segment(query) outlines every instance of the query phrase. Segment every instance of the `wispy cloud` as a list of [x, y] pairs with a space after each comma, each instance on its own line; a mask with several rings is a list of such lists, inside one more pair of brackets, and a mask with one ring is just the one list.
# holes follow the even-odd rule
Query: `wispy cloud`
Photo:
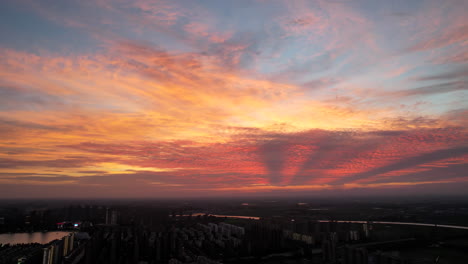
[[[395, 189], [424, 191], [466, 182], [461, 173], [466, 165], [467, 116], [466, 93], [466, 15], [462, 11], [466, 1], [423, 1], [401, 5], [378, 1], [255, 1], [206, 4], [202, 2], [98, 0], [92, 3], [83, 1], [54, 1], [53, 6], [40, 1], [19, 0], [2, 3], [11, 11], [20, 19], [4, 24], [10, 34], [0, 41], [0, 197], [12, 197], [21, 191], [37, 197], [51, 194], [81, 196], [88, 190], [91, 196], [132, 196], [132, 188], [141, 190], [141, 196], [150, 196], [157, 190], [163, 197], [181, 193], [201, 195], [209, 190], [214, 194], [255, 193], [277, 193], [282, 195], [339, 190], [345, 192]], [[34, 35], [30, 43], [18, 43]]]

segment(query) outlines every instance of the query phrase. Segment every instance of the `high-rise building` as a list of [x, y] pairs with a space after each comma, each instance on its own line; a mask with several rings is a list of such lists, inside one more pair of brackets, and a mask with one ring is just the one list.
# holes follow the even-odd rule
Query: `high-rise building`
[[69, 252], [70, 237], [68, 236], [66, 236], [62, 238], [63, 244], [64, 244], [63, 251], [63, 256], [67, 256]]
[[69, 250], [69, 252], [73, 251], [74, 247], [74, 243], [75, 233], [70, 233], [68, 236], [70, 237], [69, 248], [68, 252]]
[[57, 240], [47, 245], [47, 247], [43, 248], [43, 251], [42, 264], [60, 264], [62, 261], [62, 249], [64, 244], [64, 240]]
[[119, 212], [115, 210], [112, 210], [108, 208], [106, 208], [106, 213], [105, 224], [110, 225], [114, 225], [118, 224]]
[[368, 253], [366, 249], [365, 248], [348, 246], [346, 248], [345, 246], [344, 259], [344, 264], [368, 264]]
[[118, 224], [118, 211], [113, 210], [111, 216], [110, 224], [114, 225]]
[[49, 257], [50, 259], [49, 255], [50, 249], [51, 248], [47, 247], [42, 250], [44, 250], [43, 253], [43, 257], [42, 264], [49, 264]]
[[328, 240], [323, 241], [322, 245], [323, 259], [325, 263], [335, 263], [336, 261], [336, 242], [331, 239], [326, 239]]
[[109, 222], [109, 208], [106, 208], [105, 220], [105, 224], [108, 224]]

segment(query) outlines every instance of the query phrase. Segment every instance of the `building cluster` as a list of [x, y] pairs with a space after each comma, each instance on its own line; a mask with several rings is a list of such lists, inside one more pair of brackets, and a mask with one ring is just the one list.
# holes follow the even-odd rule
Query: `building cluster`
[[43, 249], [43, 257], [42, 264], [58, 264], [63, 263], [64, 258], [70, 255], [74, 248], [74, 243], [75, 233], [71, 233], [60, 240], [56, 240], [52, 242], [47, 246]]
[[[23, 205], [23, 208], [19, 207], [10, 207], [0, 208], [0, 233], [19, 232], [39, 232], [45, 230], [53, 230], [59, 226], [63, 229], [73, 229], [77, 223], [77, 225], [86, 225], [90, 223], [105, 223], [106, 213], [106, 207], [102, 206], [86, 205], [72, 205], [64, 207], [53, 208], [41, 207], [31, 209], [29, 205]], [[111, 218], [108, 222], [112, 222]]]
[[414, 238], [401, 238], [395, 230], [391, 235], [385, 230], [380, 230], [371, 223], [341, 223], [330, 221], [325, 222], [309, 220], [295, 221], [284, 219], [268, 220], [265, 219], [248, 224], [246, 228], [248, 240], [244, 241], [249, 245], [247, 253], [251, 255], [272, 256], [280, 256], [273, 252], [289, 252], [282, 255], [306, 257], [315, 263], [332, 264], [398, 264], [411, 263], [394, 253], [389, 249], [417, 246]]
[[[345, 246], [344, 248], [343, 259], [342, 263], [345, 264], [406, 264], [415, 263], [408, 260], [401, 259], [397, 254], [386, 253], [379, 251], [373, 252], [375, 253], [370, 254], [367, 248], [363, 247]], [[430, 262], [419, 261], [416, 263], [433, 263], [432, 261]]]
[[[249, 219], [232, 219], [207, 215], [170, 214], [165, 211], [138, 210], [128, 211], [105, 207], [88, 209], [81, 207], [76, 210], [86, 213], [92, 209], [102, 214], [94, 224], [86, 218], [79, 221], [61, 221], [58, 227], [70, 230], [70, 234], [59, 240], [53, 241], [45, 245], [36, 244], [18, 245], [0, 245], [0, 264], [8, 263], [37, 264], [112, 264], [116, 263], [161, 264], [199, 264], [244, 263], [250, 264], [264, 262], [273, 263], [291, 259], [308, 259], [310, 263], [325, 264], [411, 264], [397, 253], [399, 248], [408, 248], [420, 246], [423, 241], [428, 241], [424, 237], [434, 237], [435, 231], [423, 227], [419, 230], [413, 227], [411, 232], [400, 227], [390, 229], [370, 222], [364, 223], [356, 223], [312, 220], [307, 218], [272, 217], [253, 220]], [[71, 219], [81, 219], [72, 210], [68, 210]]]
[[37, 243], [12, 245], [0, 245], [0, 264], [73, 264], [79, 264], [84, 255], [83, 244], [84, 241], [75, 240], [75, 233], [72, 232], [61, 239], [52, 241], [45, 245]]
[[116, 225], [118, 223], [119, 215], [119, 211], [110, 209], [111, 208], [106, 208], [105, 224], [110, 225]]
[[245, 232], [244, 228], [226, 223], [193, 223], [186, 226], [172, 226], [166, 229], [158, 231], [152, 231], [146, 228], [123, 226], [112, 226], [106, 225], [98, 227], [98, 231], [94, 232], [86, 247], [86, 252], [84, 258], [86, 263], [96, 263], [92, 261], [103, 263], [187, 263], [212, 264], [219, 263], [211, 258], [223, 259], [223, 254], [232, 254], [242, 243]]
[[43, 250], [44, 245], [37, 243], [32, 243], [30, 244], [8, 245], [0, 245], [0, 264], [8, 264], [12, 263], [31, 264], [41, 263]]

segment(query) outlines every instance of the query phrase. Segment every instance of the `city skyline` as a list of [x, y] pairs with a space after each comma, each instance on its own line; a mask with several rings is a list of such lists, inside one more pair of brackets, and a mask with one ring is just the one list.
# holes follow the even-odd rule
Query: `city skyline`
[[466, 94], [468, 70], [468, 2], [461, 0], [437, 1], [299, 1], [149, 1], [99, 0], [95, 1], [7, 0], [0, 4], [0, 173], [0, 198], [103, 197], [135, 197], [236, 196], [359, 195], [463, 195], [468, 187], [468, 107]]

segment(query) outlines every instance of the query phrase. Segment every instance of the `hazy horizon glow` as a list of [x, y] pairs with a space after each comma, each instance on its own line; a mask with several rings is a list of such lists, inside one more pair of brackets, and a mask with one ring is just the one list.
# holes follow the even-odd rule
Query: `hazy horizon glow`
[[434, 1], [345, 1], [281, 1], [277, 0], [225, 1], [98, 0], [94, 1], [24, 0], [5, 0], [0, 6], [0, 198], [35, 197], [160, 197], [233, 195], [362, 194], [464, 194], [468, 188], [468, 105], [467, 101], [468, 51], [468, 2], [462, 0]]

